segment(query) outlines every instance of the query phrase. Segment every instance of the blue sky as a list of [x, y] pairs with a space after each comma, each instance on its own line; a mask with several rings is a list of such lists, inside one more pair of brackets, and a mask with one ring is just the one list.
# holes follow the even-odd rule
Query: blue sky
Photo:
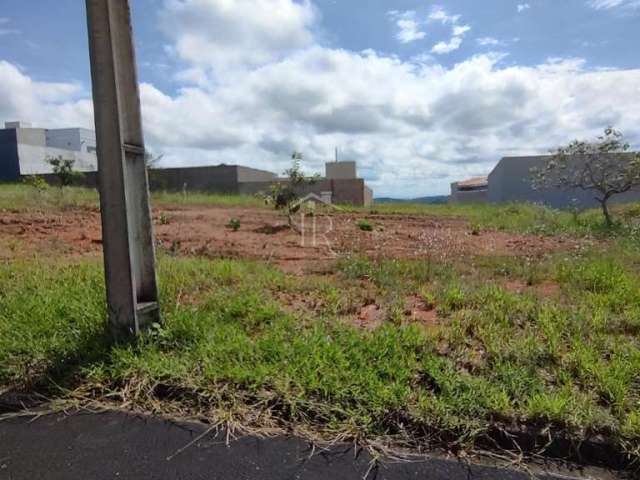
[[[620, 127], [635, 144], [640, 140], [640, 67], [636, 48], [640, 43], [640, 0], [422, 1], [346, 0], [132, 0], [147, 143], [170, 164], [240, 163], [282, 172], [292, 149], [302, 150], [308, 171], [320, 171], [336, 145], [345, 158], [355, 159], [378, 195], [411, 196], [447, 193], [449, 181], [486, 173], [505, 154], [538, 153], [577, 137], [592, 137], [610, 123]], [[0, 18], [0, 81], [9, 87], [0, 93], [0, 120], [24, 119], [41, 126], [92, 125], [84, 1], [69, 0], [45, 1], [5, 0]]]

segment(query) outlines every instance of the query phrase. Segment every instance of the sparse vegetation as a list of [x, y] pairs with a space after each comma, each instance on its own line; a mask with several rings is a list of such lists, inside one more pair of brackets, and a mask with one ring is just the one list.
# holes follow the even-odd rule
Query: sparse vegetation
[[[56, 388], [55, 384], [77, 389], [75, 395], [96, 396], [149, 408], [222, 416], [260, 426], [261, 420], [299, 423], [326, 435], [341, 432], [362, 438], [388, 435], [401, 429], [411, 442], [424, 442], [426, 430], [433, 445], [449, 445], [450, 438], [470, 447], [498, 417], [562, 430], [579, 439], [589, 432], [601, 433], [621, 447], [638, 448], [638, 384], [640, 295], [638, 273], [613, 256], [602, 258], [594, 253], [550, 261], [548, 280], [558, 282], [563, 296], [540, 298], [534, 293], [516, 293], [501, 285], [495, 266], [438, 265], [427, 273], [422, 261], [395, 262], [353, 258], [341, 263], [337, 278], [294, 278], [268, 266], [246, 261], [164, 258], [161, 263], [164, 321], [134, 345], [109, 346], [101, 335], [105, 317], [100, 263], [86, 260], [72, 265], [14, 262], [0, 266], [0, 280], [4, 294], [0, 299], [0, 384]], [[397, 299], [418, 293], [439, 315], [438, 326], [428, 331], [397, 310], [373, 332], [361, 331], [347, 321], [350, 305], [364, 305], [373, 294], [382, 307], [395, 307]], [[302, 309], [281, 302], [279, 291], [315, 300]], [[373, 280], [375, 289], [363, 293], [358, 285], [363, 275]], [[465, 274], [465, 287], [456, 280]], [[191, 292], [187, 302], [183, 292]]]
[[231, 218], [227, 224], [227, 228], [235, 232], [237, 232], [240, 228], [241, 227], [241, 223], [239, 219], [237, 218]]
[[[461, 232], [481, 227], [483, 237], [493, 230], [608, 238], [605, 242], [587, 240], [575, 248], [533, 256], [426, 256], [422, 258], [396, 258], [385, 256], [343, 255], [316, 274], [287, 274], [270, 262], [210, 258], [170, 237], [159, 255], [163, 321], [133, 343], [113, 345], [106, 336], [102, 265], [97, 257], [21, 255], [18, 247], [0, 262], [0, 390], [38, 391], [50, 397], [89, 403], [95, 401], [144, 410], [243, 423], [252, 427], [292, 426], [315, 435], [363, 440], [383, 437], [398, 445], [424, 448], [440, 446], [458, 450], [485, 443], [493, 428], [527, 427], [579, 441], [594, 435], [640, 461], [640, 385], [637, 380], [640, 358], [640, 249], [633, 226], [640, 212], [638, 205], [614, 206], [620, 224], [612, 232], [603, 228], [598, 211], [583, 212], [576, 221], [572, 214], [529, 205], [491, 206], [377, 206], [381, 214], [395, 208], [405, 213], [470, 219]], [[33, 187], [0, 185], [0, 209], [26, 208], [21, 200], [35, 206]], [[97, 206], [96, 192], [69, 187], [66, 201], [81, 206]], [[202, 196], [202, 204], [248, 206], [256, 198]], [[180, 203], [180, 196], [160, 195], [159, 202]]]
[[46, 160], [52, 166], [54, 175], [57, 177], [60, 188], [71, 186], [75, 180], [82, 176], [82, 173], [74, 170], [75, 159], [68, 159], [61, 157], [50, 158]]
[[[571, 211], [555, 209], [535, 204], [517, 203], [500, 205], [484, 204], [455, 204], [435, 205], [401, 203], [375, 205], [375, 210], [378, 214], [419, 215], [466, 220], [475, 228], [482, 230], [496, 230], [541, 235], [565, 235], [573, 237], [587, 237], [606, 238], [637, 235], [640, 225], [640, 209], [637, 203], [610, 205], [610, 213], [618, 219], [610, 228], [602, 222], [602, 212], [598, 209], [584, 210], [577, 216]], [[346, 211], [372, 213], [372, 209], [352, 207]]]
[[575, 141], [567, 146], [558, 148], [543, 168], [533, 170], [534, 185], [538, 188], [557, 188], [573, 191], [581, 191], [592, 192], [596, 199], [600, 204], [607, 227], [611, 227], [614, 223], [609, 210], [609, 202], [613, 197], [623, 194], [640, 185], [640, 156], [635, 153], [629, 153], [630, 145], [624, 141], [623, 134], [609, 127], [596, 142]]
[[170, 223], [170, 219], [169, 218], [166, 214], [162, 213], [161, 213], [158, 218], [158, 224], [163, 225], [167, 225]]
[[35, 175], [31, 175], [25, 177], [23, 181], [25, 185], [32, 187], [39, 194], [41, 194], [49, 188], [49, 184], [41, 176]]
[[274, 183], [271, 188], [271, 194], [267, 197], [267, 202], [272, 204], [276, 210], [283, 210], [287, 216], [289, 227], [297, 231], [293, 217], [300, 210], [299, 197], [299, 193], [305, 186], [314, 184], [317, 180], [317, 176], [311, 177], [305, 176], [301, 167], [301, 162], [303, 158], [302, 153], [295, 151], [292, 155], [292, 167], [284, 172], [287, 180], [283, 182]]
[[361, 230], [361, 231], [370, 232], [374, 229], [372, 224], [368, 221], [364, 219], [360, 219], [356, 223], [357, 228]]
[[[62, 207], [99, 208], [99, 198], [96, 190], [78, 187], [66, 187], [64, 197], [47, 189], [43, 190], [39, 196], [33, 196], [33, 186], [29, 184], [0, 184], [0, 209], [7, 209], [19, 211], [30, 210], [56, 210]], [[152, 202], [154, 206], [163, 205], [196, 205], [228, 207], [265, 208], [263, 199], [247, 195], [233, 195], [198, 193], [192, 193], [185, 198], [181, 193], [159, 191], [152, 193]]]

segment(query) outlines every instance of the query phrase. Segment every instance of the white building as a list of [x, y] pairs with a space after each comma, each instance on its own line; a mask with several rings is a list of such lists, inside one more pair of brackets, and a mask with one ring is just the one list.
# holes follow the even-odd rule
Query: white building
[[92, 130], [77, 128], [55, 129], [32, 128], [30, 124], [22, 122], [7, 122], [4, 129], [0, 129], [0, 181], [17, 181], [21, 176], [53, 173], [52, 166], [48, 163], [48, 159], [60, 157], [74, 160], [74, 169], [81, 172], [97, 172], [96, 136]]

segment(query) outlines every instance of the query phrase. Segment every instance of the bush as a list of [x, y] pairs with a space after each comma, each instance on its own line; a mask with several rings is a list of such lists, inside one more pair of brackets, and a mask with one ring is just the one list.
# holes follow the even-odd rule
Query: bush
[[74, 180], [82, 176], [82, 173], [74, 170], [75, 159], [66, 159], [61, 156], [54, 158], [50, 158], [46, 161], [53, 167], [53, 173], [57, 176], [60, 183], [60, 188], [70, 186], [73, 184]]
[[226, 226], [230, 229], [235, 232], [239, 230], [241, 226], [241, 221], [237, 218], [233, 218], [231, 219], [230, 219]]
[[359, 220], [356, 224], [357, 227], [362, 231], [369, 231], [367, 232], [373, 231], [373, 227], [368, 221], [363, 219], [364, 220]]
[[43, 192], [49, 188], [49, 184], [40, 176], [34, 175], [30, 175], [24, 178], [23, 182], [27, 185], [34, 188], [39, 193]]

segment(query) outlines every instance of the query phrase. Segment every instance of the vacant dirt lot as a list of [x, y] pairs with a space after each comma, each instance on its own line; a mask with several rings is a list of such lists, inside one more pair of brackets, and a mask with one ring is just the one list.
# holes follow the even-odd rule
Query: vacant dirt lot
[[[302, 271], [306, 267], [317, 263], [322, 264], [344, 254], [356, 254], [402, 258], [417, 258], [429, 256], [440, 258], [474, 255], [538, 256], [547, 252], [572, 250], [581, 247], [585, 242], [558, 237], [544, 237], [493, 231], [473, 231], [466, 221], [458, 219], [445, 219], [426, 216], [370, 215], [337, 212], [316, 217], [314, 238], [314, 218], [305, 217], [304, 237], [286, 227], [286, 217], [277, 212], [258, 208], [231, 208], [195, 206], [176, 206], [157, 209], [153, 212], [158, 248], [173, 253], [220, 257], [266, 259], [291, 271]], [[60, 254], [79, 255], [100, 253], [102, 246], [99, 210], [75, 208], [58, 213], [20, 212], [0, 212], [0, 258], [11, 258], [20, 253]], [[232, 217], [240, 220], [240, 228], [236, 233], [226, 226]], [[369, 232], [360, 230], [356, 223], [365, 218], [374, 230]], [[299, 215], [297, 222], [303, 222]]]

